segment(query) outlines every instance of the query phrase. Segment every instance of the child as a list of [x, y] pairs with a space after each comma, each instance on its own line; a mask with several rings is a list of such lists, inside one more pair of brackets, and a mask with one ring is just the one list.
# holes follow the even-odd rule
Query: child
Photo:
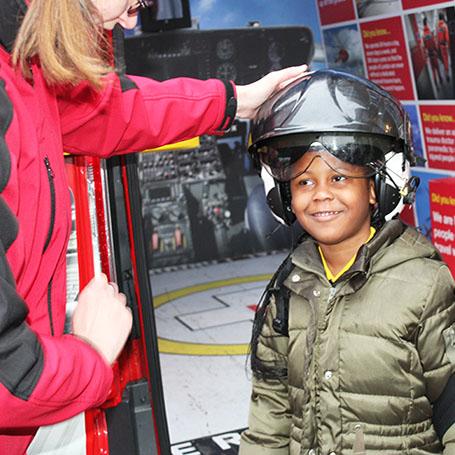
[[240, 455], [263, 455], [434, 454], [455, 455], [455, 325], [454, 284], [450, 273], [433, 246], [413, 228], [404, 225], [397, 217], [404, 204], [412, 202], [418, 181], [410, 176], [409, 167], [414, 163], [409, 122], [400, 104], [379, 87], [364, 79], [348, 74], [328, 70], [315, 72], [294, 83], [269, 101], [259, 112], [252, 130], [252, 154], [256, 164], [268, 172], [272, 187], [267, 196], [274, 214], [289, 224], [296, 218], [306, 232], [299, 245], [278, 270], [268, 287], [254, 322], [251, 359], [254, 376], [248, 429], [242, 434]]

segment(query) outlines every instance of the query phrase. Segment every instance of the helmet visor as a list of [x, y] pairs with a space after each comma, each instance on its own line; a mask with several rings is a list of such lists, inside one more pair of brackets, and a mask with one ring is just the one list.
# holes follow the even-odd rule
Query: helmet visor
[[[305, 152], [312, 151], [316, 152], [324, 149], [338, 159], [351, 165], [368, 167], [364, 177], [373, 176], [377, 171], [378, 167], [382, 167], [385, 155], [392, 150], [398, 151], [402, 148], [395, 139], [387, 136], [364, 134], [332, 134], [323, 133], [319, 134], [302, 134], [276, 138], [259, 145], [253, 153], [265, 169], [277, 180], [282, 182], [291, 180], [302, 173], [301, 168], [295, 165]], [[372, 172], [367, 172], [369, 167]]]

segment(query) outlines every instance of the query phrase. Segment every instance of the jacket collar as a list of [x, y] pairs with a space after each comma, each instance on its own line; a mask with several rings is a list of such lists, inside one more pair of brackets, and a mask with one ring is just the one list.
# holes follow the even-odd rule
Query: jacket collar
[[[349, 287], [353, 292], [362, 287], [366, 280], [371, 267], [372, 258], [381, 250], [385, 248], [392, 243], [406, 230], [406, 226], [399, 220], [395, 219], [388, 222], [378, 231], [373, 239], [359, 249], [356, 260], [349, 270], [338, 279], [337, 283], [349, 281]], [[292, 262], [297, 266], [308, 272], [318, 275], [321, 281], [327, 281], [316, 243], [311, 237], [307, 236], [303, 241], [296, 249], [292, 255]]]
[[366, 280], [372, 265], [372, 258], [376, 256], [378, 252], [394, 242], [407, 228], [399, 219], [395, 219], [388, 222], [380, 229], [372, 240], [360, 248], [353, 266], [346, 272], [345, 276], [341, 278], [345, 280], [352, 278], [350, 283], [354, 291], [360, 288]]
[[9, 52], [11, 52], [18, 29], [25, 14], [27, 9], [27, 4], [25, 0], [0, 0], [0, 45]]

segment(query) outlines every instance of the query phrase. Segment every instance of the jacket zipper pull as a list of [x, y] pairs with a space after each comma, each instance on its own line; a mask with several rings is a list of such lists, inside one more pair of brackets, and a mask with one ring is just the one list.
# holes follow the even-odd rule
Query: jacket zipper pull
[[45, 156], [43, 161], [45, 165], [49, 184], [50, 198], [50, 212], [51, 210], [50, 217], [49, 228], [48, 232], [43, 249], [43, 253], [45, 252], [50, 242], [54, 228], [55, 218], [56, 203], [55, 196], [56, 198], [55, 191], [55, 184], [54, 179], [55, 175], [49, 160], [48, 156]]
[[44, 158], [44, 162], [49, 176], [53, 178], [55, 177], [54, 172], [50, 164], [50, 162], [47, 156]]
[[360, 455], [366, 455], [364, 437], [364, 435], [362, 427], [359, 423], [355, 427], [355, 439], [353, 447], [353, 454]]

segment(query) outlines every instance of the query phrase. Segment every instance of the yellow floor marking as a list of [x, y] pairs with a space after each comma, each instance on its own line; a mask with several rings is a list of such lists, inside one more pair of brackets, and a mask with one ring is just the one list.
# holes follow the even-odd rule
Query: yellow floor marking
[[[248, 352], [249, 344], [216, 344], [194, 343], [171, 340], [166, 338], [158, 337], [158, 348], [160, 353], [185, 355], [212, 356], [246, 355]], [[155, 309], [167, 303], [186, 296], [216, 288], [220, 288], [237, 284], [257, 282], [265, 281], [269, 281], [272, 275], [270, 274], [263, 274], [214, 281], [190, 286], [156, 296], [153, 300]]]

